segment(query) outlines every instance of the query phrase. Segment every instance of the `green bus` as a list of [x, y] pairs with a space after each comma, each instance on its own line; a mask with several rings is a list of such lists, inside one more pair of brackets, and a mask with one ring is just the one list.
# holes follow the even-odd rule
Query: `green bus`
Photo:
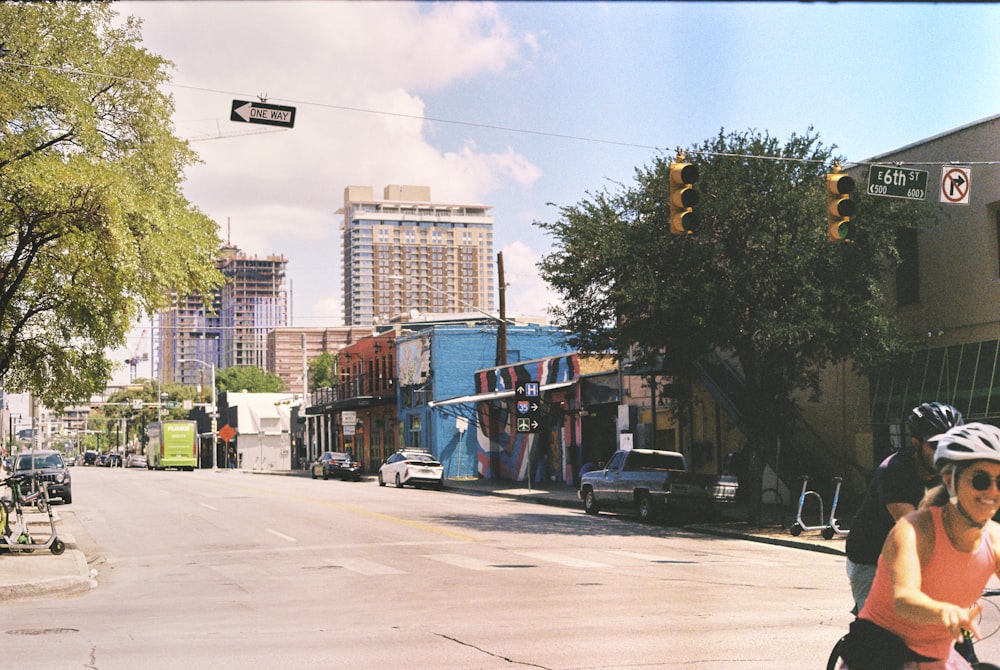
[[149, 439], [147, 445], [147, 469], [161, 469], [172, 468], [192, 470], [197, 466], [197, 448], [198, 438], [196, 421], [187, 420], [170, 420], [161, 422], [153, 422], [147, 427], [146, 432]]

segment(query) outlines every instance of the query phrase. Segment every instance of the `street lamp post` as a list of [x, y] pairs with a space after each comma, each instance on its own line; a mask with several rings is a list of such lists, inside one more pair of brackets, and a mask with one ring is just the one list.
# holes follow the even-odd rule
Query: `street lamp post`
[[216, 367], [214, 363], [210, 364], [198, 359], [179, 359], [178, 364], [189, 362], [197, 363], [211, 368], [211, 394], [212, 402], [210, 415], [211, 423], [212, 447], [212, 469], [217, 471], [217, 419], [218, 415], [216, 381]]

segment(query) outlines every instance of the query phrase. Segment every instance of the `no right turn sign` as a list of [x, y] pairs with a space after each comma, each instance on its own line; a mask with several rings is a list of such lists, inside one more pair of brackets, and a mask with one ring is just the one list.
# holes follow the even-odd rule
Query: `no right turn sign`
[[942, 173], [940, 196], [940, 202], [948, 204], [955, 204], [968, 205], [971, 182], [971, 169], [967, 167], [944, 166]]

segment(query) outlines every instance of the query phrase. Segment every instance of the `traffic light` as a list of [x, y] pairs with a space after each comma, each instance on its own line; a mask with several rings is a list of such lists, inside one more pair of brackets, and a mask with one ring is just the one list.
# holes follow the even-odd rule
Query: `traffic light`
[[687, 163], [673, 161], [670, 165], [670, 229], [672, 234], [689, 234], [696, 230], [698, 222], [698, 215], [693, 211], [693, 207], [697, 205], [700, 197], [698, 192], [691, 186], [697, 182], [699, 174], [697, 166]]
[[848, 175], [838, 172], [834, 172], [826, 175], [827, 188], [826, 189], [828, 233], [828, 241], [841, 242], [850, 241], [853, 235], [853, 226], [849, 218], [855, 214], [855, 204], [849, 197], [855, 186], [854, 179]]

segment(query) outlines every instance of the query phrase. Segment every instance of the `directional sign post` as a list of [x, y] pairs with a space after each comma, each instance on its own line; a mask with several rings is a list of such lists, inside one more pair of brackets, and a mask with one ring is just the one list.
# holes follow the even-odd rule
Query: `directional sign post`
[[245, 122], [255, 124], [261, 124], [292, 128], [294, 124], [296, 108], [269, 104], [260, 102], [233, 100], [230, 121]]
[[540, 390], [538, 382], [518, 382], [515, 388], [515, 400], [516, 408], [515, 417], [516, 433], [537, 433], [540, 425], [538, 418], [540, 414]]
[[928, 177], [929, 172], [925, 171], [878, 165], [871, 165], [869, 172], [867, 194], [876, 196], [891, 197], [918, 200], [925, 200]]

